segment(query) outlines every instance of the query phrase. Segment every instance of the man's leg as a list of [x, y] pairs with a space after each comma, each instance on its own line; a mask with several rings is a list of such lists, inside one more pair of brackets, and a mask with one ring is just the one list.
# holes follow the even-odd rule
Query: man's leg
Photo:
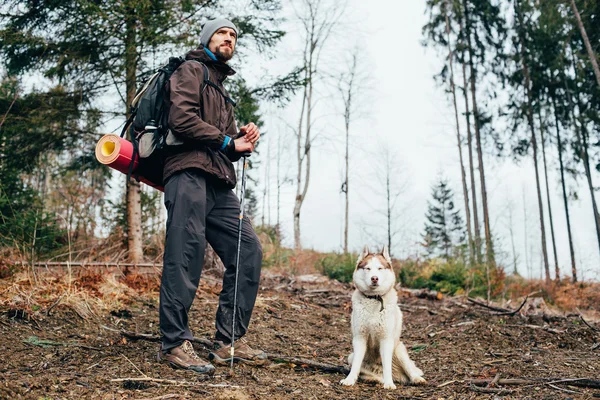
[[[207, 239], [226, 267], [223, 282], [223, 289], [220, 295], [216, 319], [216, 339], [225, 343], [230, 343], [233, 314], [239, 220], [240, 204], [233, 191], [225, 189], [215, 189], [215, 204], [206, 217], [206, 233]], [[257, 295], [258, 291], [262, 258], [262, 248], [259, 240], [248, 218], [244, 217], [242, 232], [238, 281], [237, 304], [235, 333], [236, 339], [244, 336], [247, 330]]]
[[205, 223], [207, 206], [206, 191], [206, 183], [204, 177], [192, 171], [182, 171], [169, 179], [165, 187], [165, 205], [167, 209], [167, 224], [163, 268], [160, 291], [160, 303], [159, 307], [160, 325], [162, 335], [162, 352], [179, 346], [186, 340], [192, 341], [193, 337], [188, 325], [188, 314], [197, 290], [203, 265], [205, 249]]

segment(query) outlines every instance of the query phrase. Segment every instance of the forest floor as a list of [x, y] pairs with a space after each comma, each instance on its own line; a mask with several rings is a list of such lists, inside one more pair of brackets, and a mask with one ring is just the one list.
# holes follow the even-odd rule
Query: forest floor
[[[402, 338], [413, 360], [424, 372], [427, 384], [423, 386], [399, 386], [395, 391], [385, 390], [378, 384], [360, 382], [352, 387], [340, 386], [346, 359], [351, 350], [350, 315], [352, 286], [314, 275], [296, 277], [264, 273], [248, 336], [252, 345], [278, 356], [261, 368], [236, 364], [233, 375], [227, 367], [218, 367], [214, 376], [206, 377], [187, 371], [175, 370], [156, 361], [158, 329], [158, 279], [156, 274], [106, 278], [105, 274], [78, 274], [69, 288], [63, 277], [46, 276], [33, 286], [20, 274], [0, 281], [0, 398], [15, 399], [239, 399], [472, 399], [476, 398], [531, 399], [600, 399], [600, 334], [597, 314], [586, 312], [585, 317], [551, 310], [539, 298], [531, 298], [515, 315], [493, 315], [494, 311], [457, 297], [429, 301], [404, 292], [400, 300], [405, 322]], [[190, 325], [198, 341], [194, 343], [198, 354], [206, 356], [208, 351], [204, 345], [212, 336], [220, 286], [218, 280], [206, 277], [202, 282], [190, 314]], [[131, 333], [148, 334], [147, 338], [133, 340]], [[479, 380], [499, 378], [496, 383], [488, 384]], [[516, 310], [521, 302], [504, 305]]]

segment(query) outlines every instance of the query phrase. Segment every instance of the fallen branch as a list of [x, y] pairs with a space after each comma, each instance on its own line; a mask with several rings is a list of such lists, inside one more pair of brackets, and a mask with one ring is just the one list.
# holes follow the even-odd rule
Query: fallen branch
[[584, 318], [579, 309], [577, 308], [578, 313], [579, 313], [578, 315], [582, 322], [587, 326], [593, 331], [596, 332], [600, 332], [600, 329], [598, 329], [589, 324]]
[[517, 309], [513, 311], [502, 312], [496, 313], [492, 313], [492, 315], [496, 315], [498, 316], [503, 315], [507, 315], [512, 316], [518, 313], [523, 307], [527, 301], [530, 295], [532, 295], [538, 293], [537, 291], [526, 296], [524, 300], [518, 308], [519, 309]]
[[[287, 356], [280, 354], [267, 353], [267, 358], [274, 362], [282, 362], [295, 365], [304, 366], [325, 372], [345, 374], [349, 374], [349, 370], [347, 367], [324, 363], [319, 362], [304, 358]], [[134, 333], [129, 331], [116, 329], [101, 325], [102, 328], [108, 330], [119, 333], [130, 340], [143, 340], [155, 342], [159, 342], [161, 340], [159, 335]], [[202, 344], [210, 348], [214, 347], [211, 340], [195, 337], [194, 336], [193, 342]]]
[[506, 324], [502, 326], [511, 327], [525, 327], [533, 329], [539, 329], [554, 334], [563, 334], [567, 331], [561, 330], [559, 330], [543, 326], [528, 324]]
[[499, 372], [495, 377], [487, 386], [487, 388], [491, 388], [495, 387], [498, 382], [500, 379], [501, 374]]
[[499, 395], [504, 394], [510, 394], [511, 392], [510, 390], [503, 388], [484, 388], [476, 386], [472, 384], [471, 384], [469, 388], [471, 390], [475, 392], [482, 393], [491, 393]]
[[500, 312], [505, 313], [511, 313], [514, 311], [508, 309], [492, 306], [486, 304], [469, 297], [466, 299], [470, 302], [480, 306], [491, 310]]
[[64, 298], [65, 294], [63, 294], [46, 310], [46, 315], [49, 316], [52, 309], [58, 305], [63, 298]]
[[292, 357], [279, 354], [267, 353], [267, 358], [272, 361], [277, 362], [283, 362], [294, 365], [305, 366], [325, 372], [334, 373], [344, 374], [344, 375], [348, 374], [350, 370], [347, 367], [324, 363], [314, 361], [309, 359], [297, 357]]
[[215, 388], [239, 388], [241, 387], [236, 385], [218, 384], [209, 384], [198, 382], [179, 381], [175, 380], [153, 378], [145, 376], [146, 377], [128, 378], [120, 378], [110, 379], [110, 382], [142, 381], [175, 385], [180, 386], [199, 386]]
[[581, 392], [579, 392], [567, 389], [562, 388], [549, 383], [547, 383], [545, 384], [557, 390], [572, 394], [581, 394]]
[[412, 297], [423, 298], [431, 300], [442, 300], [444, 295], [440, 292], [427, 289], [416, 289], [402, 288], [402, 287], [398, 289], [402, 293], [407, 294]]
[[[600, 389], [600, 380], [596, 380], [587, 378], [522, 378], [520, 379], [499, 379], [497, 383], [499, 385], [529, 385], [533, 383], [553, 384], [562, 383], [568, 383], [569, 385], [595, 389]], [[468, 381], [473, 385], [481, 386], [486, 385], [493, 381], [492, 379], [476, 379]]]
[[180, 398], [180, 395], [178, 394], [166, 394], [168, 395], [164, 395], [156, 397], [150, 398], [144, 398], [139, 400], [161, 400], [172, 399], [176, 399]]

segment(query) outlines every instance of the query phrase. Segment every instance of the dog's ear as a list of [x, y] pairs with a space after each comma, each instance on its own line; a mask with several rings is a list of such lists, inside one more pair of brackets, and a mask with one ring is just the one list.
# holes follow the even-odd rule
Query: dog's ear
[[386, 245], [385, 244], [382, 250], [381, 254], [390, 265], [392, 264], [392, 261], [389, 252], [388, 246]]
[[368, 246], [369, 245], [365, 245], [364, 249], [363, 250], [359, 256], [358, 261], [357, 259], [357, 264], [370, 254], [370, 252]]

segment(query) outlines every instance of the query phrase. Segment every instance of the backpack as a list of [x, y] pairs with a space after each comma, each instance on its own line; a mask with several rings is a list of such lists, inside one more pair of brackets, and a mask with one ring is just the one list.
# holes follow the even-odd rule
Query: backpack
[[[160, 67], [141, 87], [137, 92], [130, 106], [130, 116], [125, 124], [120, 136], [124, 137], [128, 129], [134, 150], [129, 168], [128, 178], [135, 172], [134, 178], [139, 181], [140, 176], [158, 186], [163, 186], [163, 173], [166, 148], [170, 146], [178, 146], [185, 143], [181, 140], [174, 136], [168, 127], [168, 111], [165, 106], [166, 84], [177, 68], [187, 61], [193, 61], [201, 64], [204, 71], [204, 80], [202, 84], [201, 92], [203, 93], [207, 85], [214, 87], [223, 97], [235, 107], [236, 103], [224, 94], [218, 86], [210, 81], [208, 70], [205, 64], [197, 60], [186, 60], [182, 57], [170, 57], [168, 63]], [[203, 105], [201, 105], [201, 117], [204, 118], [203, 111]], [[137, 161], [138, 167], [133, 171], [134, 166]]]

